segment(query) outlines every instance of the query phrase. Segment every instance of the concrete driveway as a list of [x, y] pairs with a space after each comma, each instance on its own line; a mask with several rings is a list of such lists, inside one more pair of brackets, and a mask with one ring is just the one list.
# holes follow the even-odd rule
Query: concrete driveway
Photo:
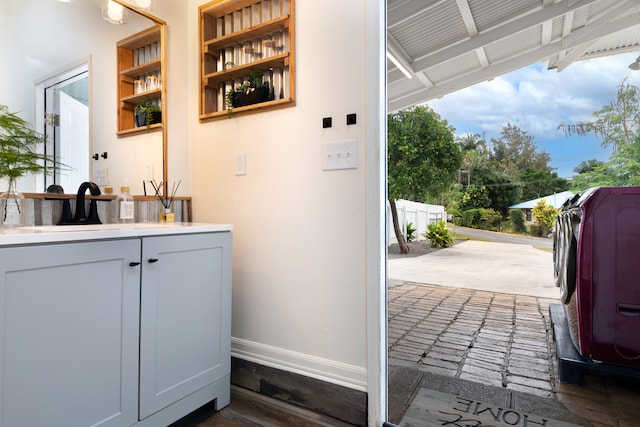
[[476, 241], [469, 240], [448, 248], [436, 251], [422, 256], [392, 259], [388, 260], [388, 275], [391, 286], [404, 282], [426, 283], [457, 288], [463, 288], [546, 298], [559, 298], [559, 289], [554, 285], [552, 252], [537, 249], [532, 246], [504, 243]]

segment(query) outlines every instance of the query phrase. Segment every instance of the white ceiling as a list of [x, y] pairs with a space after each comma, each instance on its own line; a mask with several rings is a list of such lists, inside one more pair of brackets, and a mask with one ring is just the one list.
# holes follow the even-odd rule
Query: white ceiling
[[388, 50], [412, 76], [410, 80], [392, 61], [388, 61], [388, 111], [392, 112], [413, 106], [537, 62], [547, 62], [548, 68], [561, 71], [575, 61], [640, 50], [640, 0], [387, 0], [387, 32]]

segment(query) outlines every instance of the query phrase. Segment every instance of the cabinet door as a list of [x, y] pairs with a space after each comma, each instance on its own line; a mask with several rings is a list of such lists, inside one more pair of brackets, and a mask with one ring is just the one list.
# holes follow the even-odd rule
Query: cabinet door
[[144, 418], [229, 374], [230, 369], [231, 269], [231, 233], [209, 233], [177, 236], [152, 237], [143, 239], [140, 347], [140, 419]]
[[31, 426], [129, 426], [137, 421], [138, 327], [140, 268], [128, 264], [140, 260], [140, 240], [77, 243], [8, 248], [0, 248], [0, 385], [0, 424], [4, 427]]

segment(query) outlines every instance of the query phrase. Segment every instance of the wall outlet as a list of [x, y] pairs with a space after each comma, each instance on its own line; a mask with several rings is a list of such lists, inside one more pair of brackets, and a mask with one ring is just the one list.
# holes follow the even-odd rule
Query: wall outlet
[[94, 170], [94, 181], [98, 186], [102, 186], [109, 185], [108, 168], [99, 168]]
[[322, 148], [322, 162], [323, 170], [357, 169], [359, 165], [358, 150], [358, 140], [346, 140], [348, 141], [330, 142], [323, 143]]
[[242, 152], [244, 153], [237, 153], [235, 156], [235, 175], [237, 176], [241, 176], [246, 175], [246, 153]]

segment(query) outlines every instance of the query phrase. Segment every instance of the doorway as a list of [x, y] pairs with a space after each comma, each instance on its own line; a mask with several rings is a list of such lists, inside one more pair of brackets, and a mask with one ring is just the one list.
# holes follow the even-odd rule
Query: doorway
[[51, 77], [36, 85], [36, 102], [37, 110], [41, 110], [43, 114], [37, 114], [37, 127], [45, 136], [44, 154], [53, 157], [60, 168], [53, 172], [45, 174], [42, 179], [44, 189], [53, 184], [60, 185], [67, 191], [78, 188], [81, 183], [88, 180], [90, 176], [90, 96], [89, 61], [72, 67]]

